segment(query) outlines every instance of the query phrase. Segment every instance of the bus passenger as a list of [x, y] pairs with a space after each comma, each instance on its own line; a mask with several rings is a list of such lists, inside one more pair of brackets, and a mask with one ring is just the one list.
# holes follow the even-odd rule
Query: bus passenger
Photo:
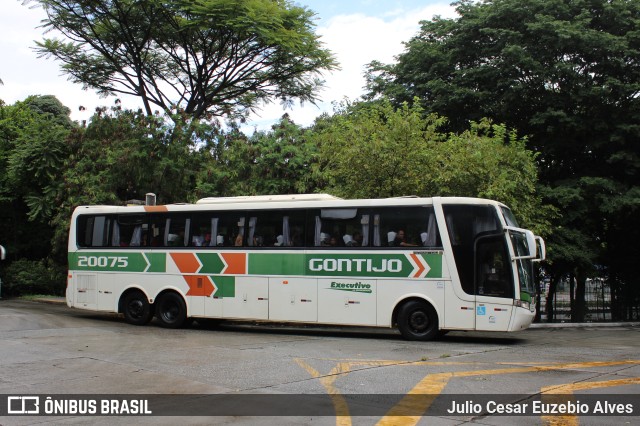
[[394, 246], [415, 246], [417, 245], [411, 243], [407, 243], [406, 240], [405, 231], [401, 228], [396, 235], [394, 243]]

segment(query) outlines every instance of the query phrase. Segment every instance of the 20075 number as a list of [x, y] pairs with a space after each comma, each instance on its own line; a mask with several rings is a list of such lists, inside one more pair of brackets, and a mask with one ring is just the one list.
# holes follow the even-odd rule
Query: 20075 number
[[127, 257], [109, 256], [78, 256], [78, 267], [99, 267], [104, 268], [108, 267], [115, 268], [126, 268], [128, 265], [128, 261]]

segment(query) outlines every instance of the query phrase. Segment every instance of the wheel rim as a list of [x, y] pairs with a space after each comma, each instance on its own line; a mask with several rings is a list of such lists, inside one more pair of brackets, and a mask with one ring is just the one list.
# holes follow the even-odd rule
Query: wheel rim
[[427, 331], [429, 327], [430, 323], [427, 313], [421, 310], [413, 311], [409, 317], [409, 325], [412, 330], [416, 333], [423, 333]]
[[137, 319], [143, 318], [142, 317], [144, 313], [144, 303], [139, 299], [134, 299], [129, 302], [128, 307], [128, 311], [131, 317]]
[[178, 317], [180, 312], [180, 308], [177, 303], [171, 302], [165, 302], [163, 305], [162, 316], [165, 321], [169, 323], [175, 321]]

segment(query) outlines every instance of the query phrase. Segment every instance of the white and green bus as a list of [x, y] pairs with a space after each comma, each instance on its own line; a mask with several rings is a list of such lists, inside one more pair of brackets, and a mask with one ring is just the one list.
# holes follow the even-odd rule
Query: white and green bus
[[145, 325], [155, 316], [163, 327], [180, 328], [188, 319], [251, 320], [397, 328], [409, 340], [429, 340], [449, 330], [514, 331], [528, 328], [535, 315], [535, 290], [533, 261], [544, 259], [544, 241], [527, 230], [519, 228], [510, 210], [502, 203], [482, 199], [447, 197], [343, 200], [326, 194], [207, 198], [192, 204], [152, 206], [82, 206], [75, 209], [70, 226], [67, 304], [73, 308], [122, 313], [129, 324]]

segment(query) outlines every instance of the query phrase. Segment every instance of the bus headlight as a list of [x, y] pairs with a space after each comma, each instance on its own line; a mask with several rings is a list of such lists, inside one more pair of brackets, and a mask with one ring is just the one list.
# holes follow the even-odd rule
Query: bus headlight
[[535, 310], [535, 306], [530, 303], [531, 302], [520, 300], [514, 300], [514, 306], [519, 307], [521, 307], [531, 311]]

